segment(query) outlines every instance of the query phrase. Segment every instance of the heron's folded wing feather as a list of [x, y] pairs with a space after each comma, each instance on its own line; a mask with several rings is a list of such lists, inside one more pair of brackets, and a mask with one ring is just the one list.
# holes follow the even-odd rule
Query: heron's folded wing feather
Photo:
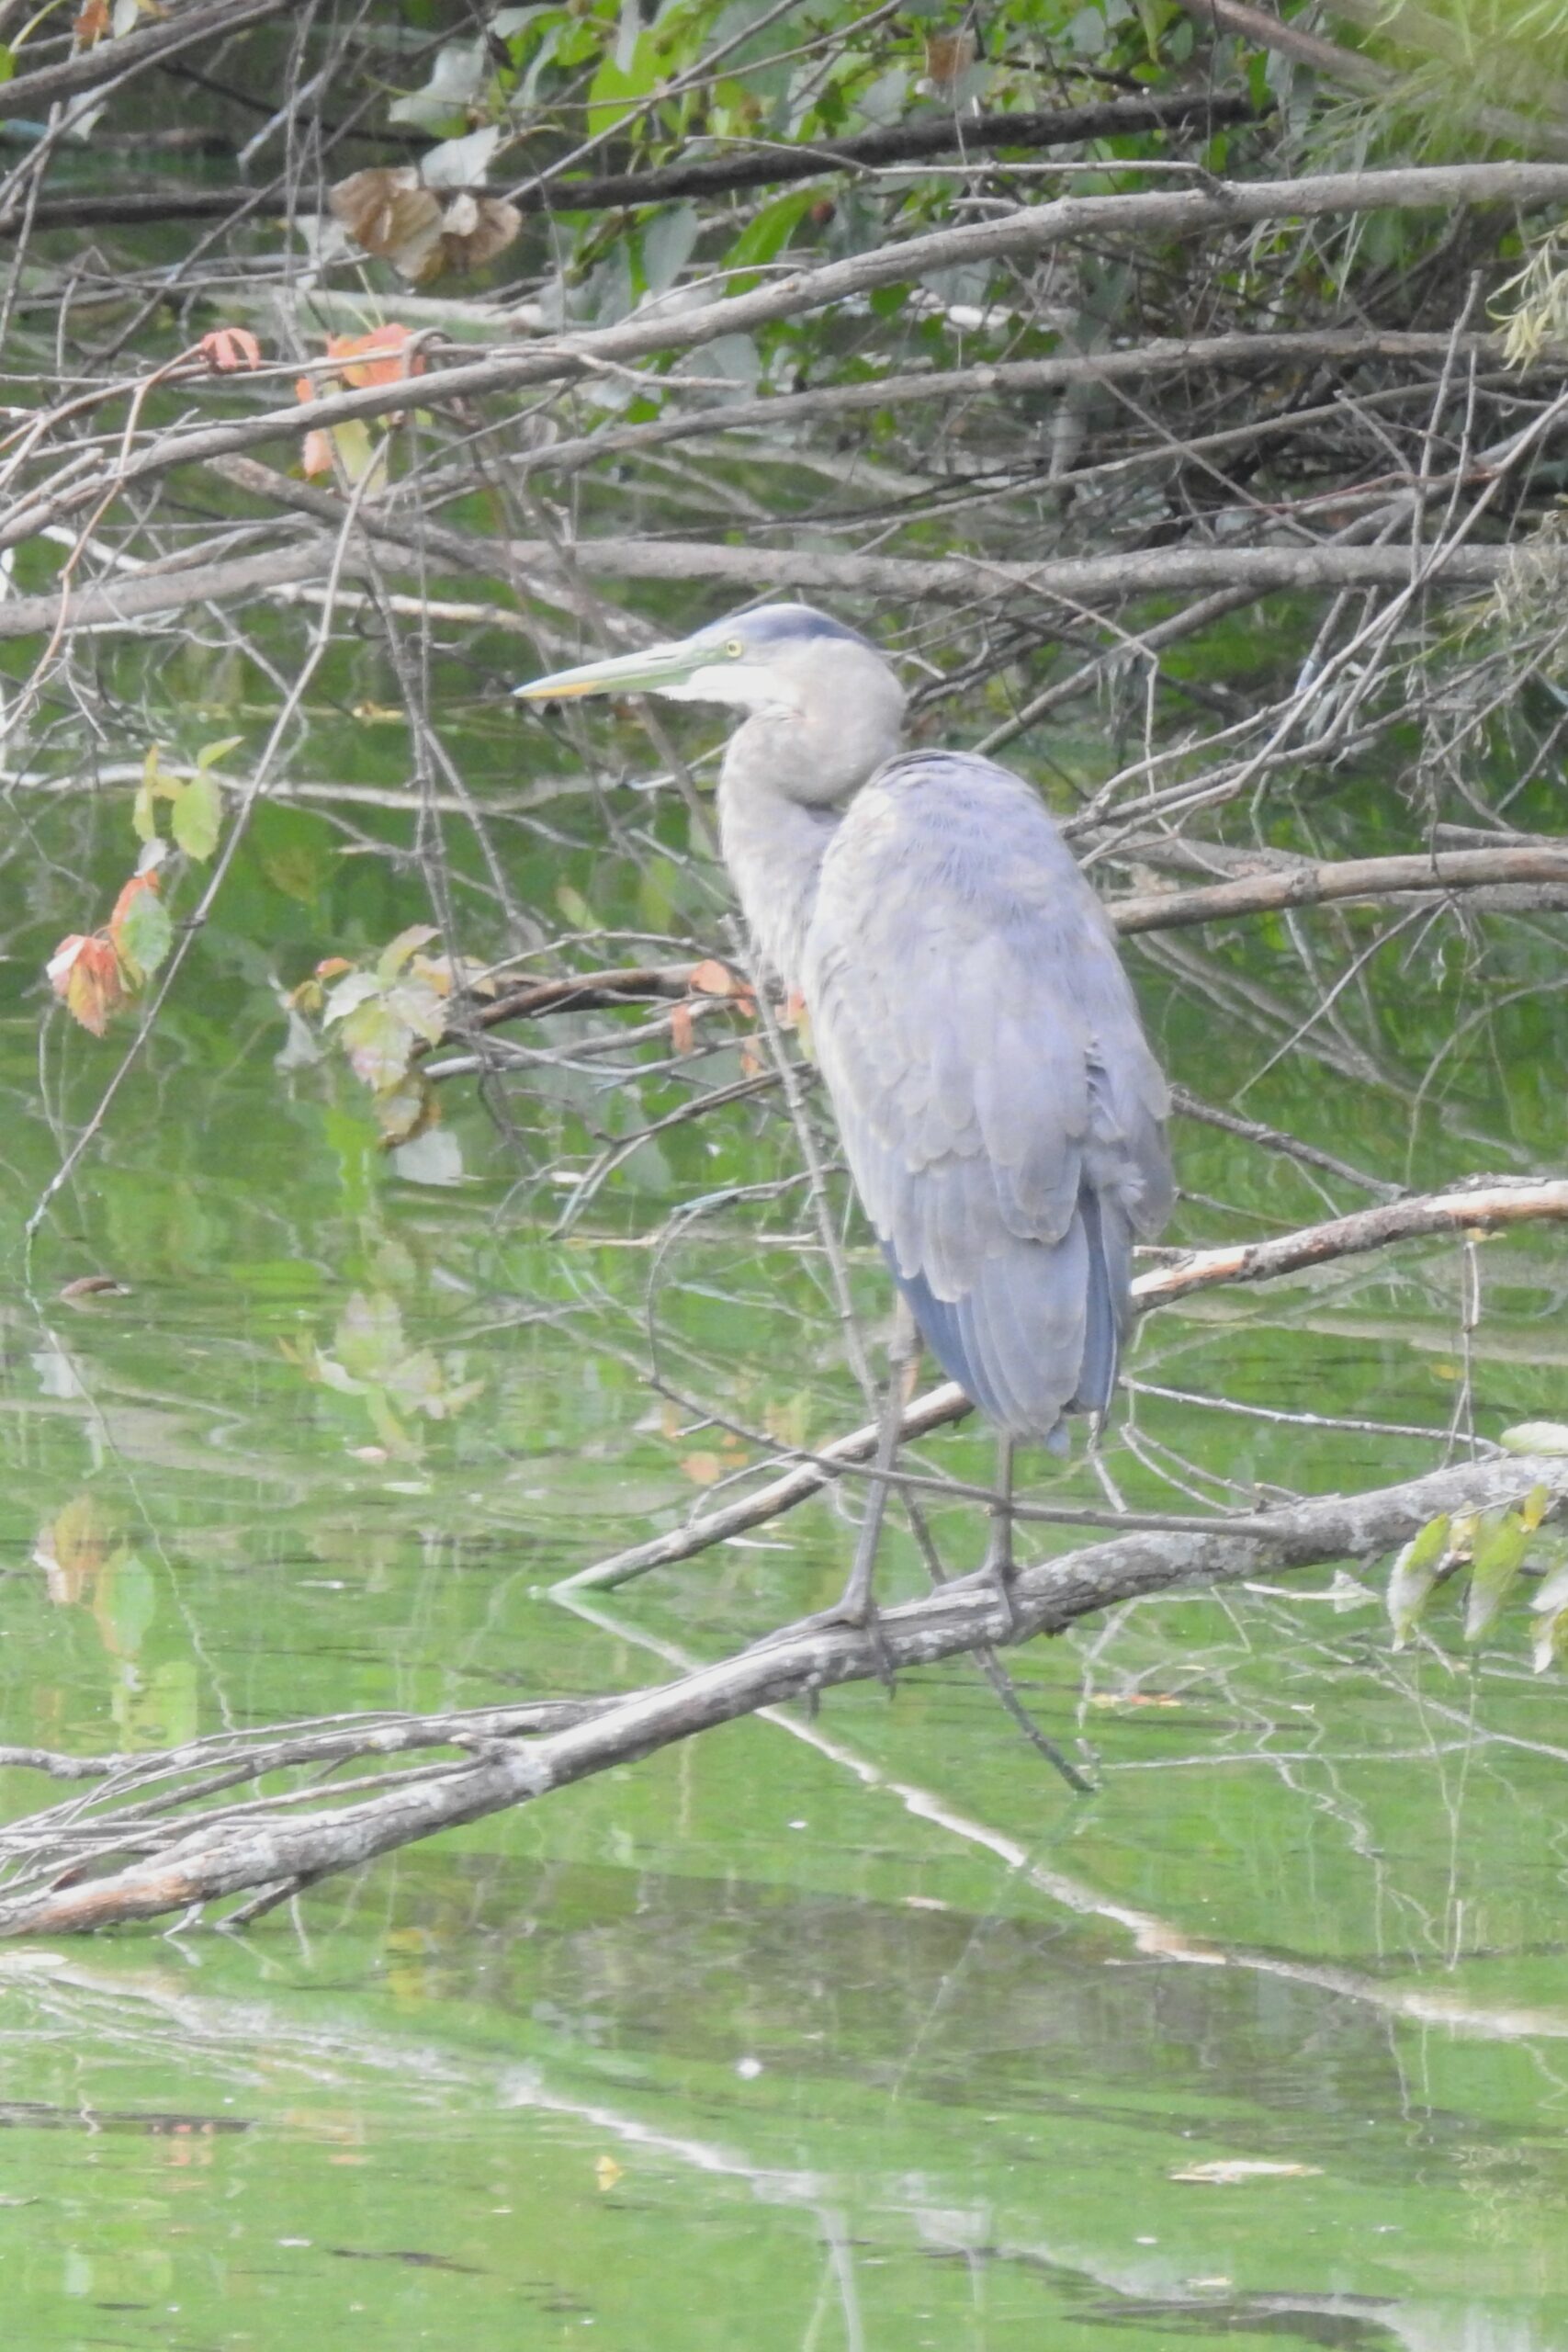
[[806, 945], [805, 979], [815, 1042], [861, 1198], [899, 1274], [923, 1280], [939, 1301], [958, 1302], [1010, 1242], [1059, 1243], [1072, 1227], [1086, 1180], [1140, 1230], [1156, 1229], [1169, 1207], [1169, 1175], [1162, 1126], [1168, 1101], [1107, 923], [1093, 893], [1032, 790], [1004, 770], [964, 754], [915, 754], [886, 768], [853, 801], [827, 854]]

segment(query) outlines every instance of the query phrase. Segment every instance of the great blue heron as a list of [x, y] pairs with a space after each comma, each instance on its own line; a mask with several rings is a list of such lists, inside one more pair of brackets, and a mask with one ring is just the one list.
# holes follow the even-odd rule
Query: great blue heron
[[[1128, 1316], [1133, 1237], [1159, 1231], [1173, 1197], [1163, 1124], [1169, 1102], [1103, 910], [1033, 789], [1007, 770], [970, 752], [899, 750], [906, 695], [885, 659], [856, 632], [800, 604], [739, 613], [686, 638], [529, 682], [518, 695], [538, 702], [618, 691], [738, 706], [746, 715], [725, 752], [717, 794], [722, 851], [762, 964], [805, 1004], [853, 1181], [901, 1295], [933, 1355], [999, 1430], [996, 1501], [987, 1566], [1008, 1595], [1013, 1444], [1031, 1440], [1066, 1450], [1065, 1414], [1108, 1412]], [[850, 1581], [834, 1617], [866, 1623], [885, 1478], [874, 1483]], [[890, 1469], [900, 1413], [894, 1372], [876, 1466]]]

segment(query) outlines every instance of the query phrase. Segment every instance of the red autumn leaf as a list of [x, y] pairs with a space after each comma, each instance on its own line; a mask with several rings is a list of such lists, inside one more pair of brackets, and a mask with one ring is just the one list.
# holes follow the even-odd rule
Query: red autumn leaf
[[213, 330], [200, 339], [198, 349], [209, 366], [217, 372], [231, 372], [259, 368], [262, 364], [262, 352], [256, 337], [247, 330], [231, 327]]
[[412, 331], [402, 323], [389, 322], [360, 336], [328, 336], [327, 357], [343, 364], [340, 371], [344, 383], [352, 389], [397, 382], [424, 371], [425, 360], [418, 352], [409, 353], [406, 347], [413, 339]]
[[62, 941], [46, 968], [51, 987], [77, 1021], [96, 1035], [104, 1035], [108, 1017], [126, 1001], [127, 993], [119, 962], [111, 940], [104, 933], [88, 935], [72, 934]]

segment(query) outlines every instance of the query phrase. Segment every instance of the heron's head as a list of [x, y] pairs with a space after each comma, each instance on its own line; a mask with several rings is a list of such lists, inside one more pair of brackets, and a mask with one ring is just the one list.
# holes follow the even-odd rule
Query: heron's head
[[524, 703], [562, 703], [585, 694], [661, 694], [676, 703], [731, 703], [741, 710], [801, 719], [845, 714], [868, 692], [903, 710], [903, 691], [874, 645], [807, 605], [763, 605], [755, 612], [738, 612], [691, 635], [606, 661], [586, 661], [579, 671], [560, 671], [513, 690]]

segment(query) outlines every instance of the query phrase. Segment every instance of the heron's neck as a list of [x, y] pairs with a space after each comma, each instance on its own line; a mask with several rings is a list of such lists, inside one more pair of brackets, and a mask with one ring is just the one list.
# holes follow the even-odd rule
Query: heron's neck
[[816, 901], [820, 865], [847, 804], [860, 786], [898, 750], [905, 698], [889, 669], [867, 652], [849, 692], [802, 696], [797, 705], [757, 709], [741, 725], [726, 748], [718, 792], [721, 845], [753, 938], [763, 960], [789, 991], [798, 990], [806, 934]]
[[815, 906], [821, 862], [842, 813], [837, 807], [810, 807], [747, 779], [727, 755], [717, 797], [722, 854], [737, 890], [751, 937], [763, 964], [789, 991], [798, 990], [805, 935]]

